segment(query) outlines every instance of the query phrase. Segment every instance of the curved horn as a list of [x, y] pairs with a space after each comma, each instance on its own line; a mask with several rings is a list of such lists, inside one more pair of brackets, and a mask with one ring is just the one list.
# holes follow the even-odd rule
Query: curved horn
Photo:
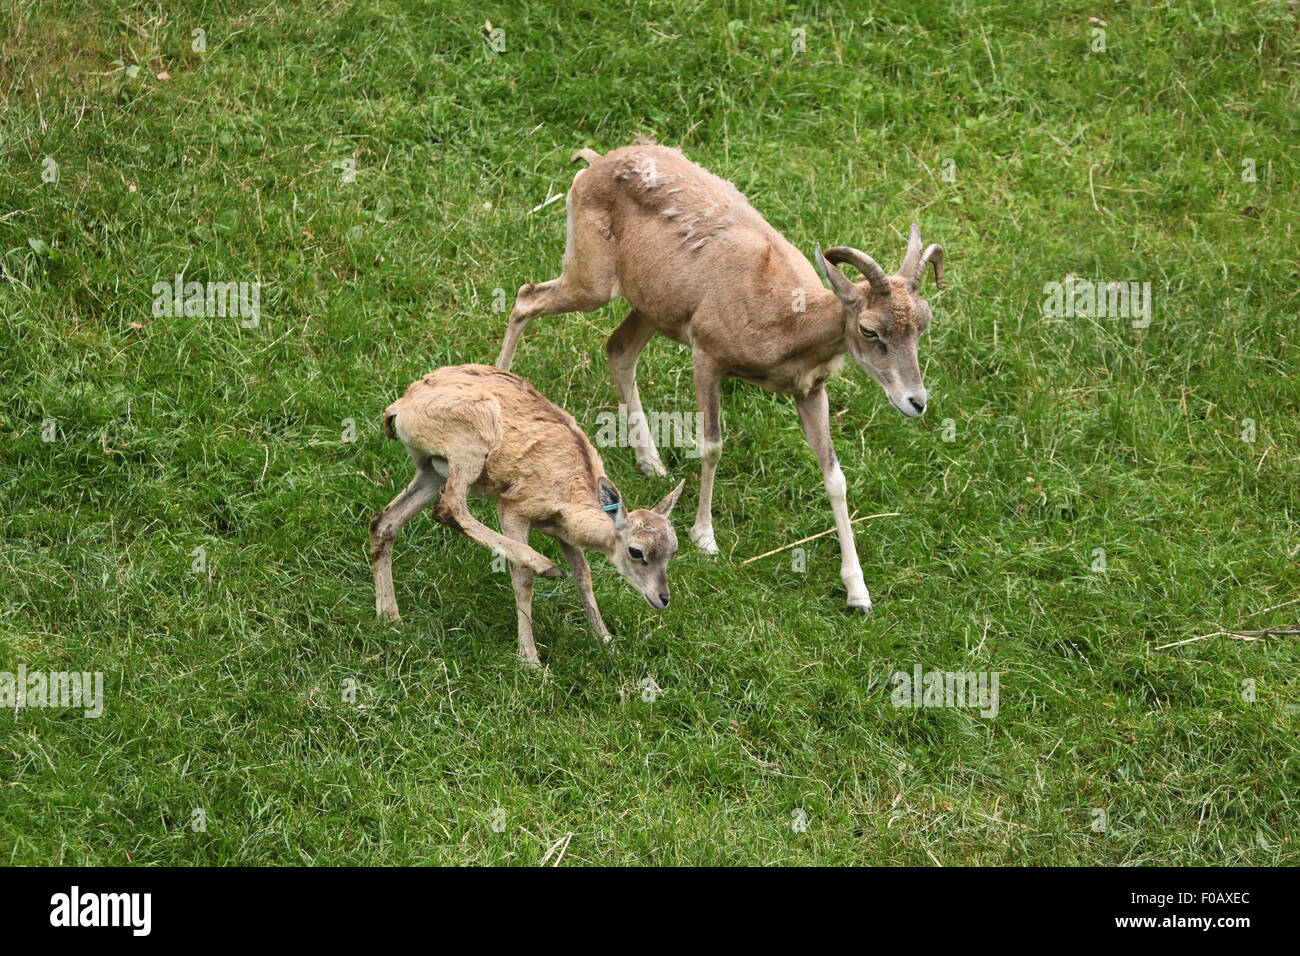
[[943, 272], [944, 252], [942, 246], [936, 243], [927, 247], [921, 256], [915, 271], [909, 279], [909, 289], [913, 292], [917, 291], [924, 274], [926, 265], [932, 263], [934, 268], [935, 280], [936, 287], [941, 288]]
[[856, 305], [862, 298], [860, 291], [840, 270], [826, 261], [819, 243], [816, 243], [814, 254], [814, 263], [819, 274], [830, 286], [835, 295], [846, 305]]
[[841, 246], [828, 249], [825, 253], [825, 259], [832, 263], [848, 262], [860, 271], [867, 279], [874, 294], [886, 298], [892, 293], [885, 271], [868, 255], [852, 247]]

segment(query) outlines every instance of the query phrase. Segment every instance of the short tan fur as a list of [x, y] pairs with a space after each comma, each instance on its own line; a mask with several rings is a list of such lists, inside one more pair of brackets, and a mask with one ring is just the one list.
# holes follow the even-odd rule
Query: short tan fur
[[[467, 365], [441, 368], [412, 384], [384, 413], [384, 431], [404, 444], [417, 471], [409, 486], [370, 522], [371, 560], [375, 578], [377, 615], [399, 620], [391, 569], [393, 541], [404, 525], [435, 501], [434, 518], [507, 559], [516, 600], [520, 658], [533, 665], [539, 662], [532, 629], [531, 604], [535, 574], [559, 578], [561, 570], [527, 543], [530, 529], [555, 537], [570, 567], [592, 627], [605, 642], [610, 639], [594, 597], [585, 550], [596, 550], [609, 558], [624, 579], [658, 610], [669, 605], [667, 566], [679, 546], [669, 517], [684, 481], [652, 509], [627, 511], [615, 486], [606, 478], [600, 456], [572, 417], [519, 377], [491, 366]], [[467, 508], [468, 495], [496, 499], [501, 533], [481, 524]]]
[[[521, 287], [512, 310], [497, 365], [508, 370], [524, 328], [537, 316], [594, 310], [621, 296], [633, 307], [605, 345], [609, 364], [629, 416], [645, 417], [636, 381], [637, 357], [656, 333], [691, 347], [702, 432], [700, 498], [691, 538], [703, 551], [716, 554], [711, 508], [714, 475], [721, 455], [721, 380], [731, 377], [794, 396], [803, 429], [822, 470], [841, 546], [841, 573], [851, 610], [865, 613], [871, 606], [849, 523], [845, 480], [832, 447], [825, 383], [848, 357], [882, 387], [893, 407], [908, 418], [923, 414], [927, 400], [918, 361], [918, 343], [931, 318], [929, 305], [919, 296], [920, 279], [932, 264], [937, 286], [943, 275], [943, 249], [936, 244], [923, 248], [918, 227], [913, 224], [900, 270], [890, 277], [869, 255], [848, 246], [815, 251], [814, 265], [766, 221], [734, 186], [688, 160], [679, 150], [644, 143], [600, 155], [586, 148], [573, 156], [592, 164], [577, 174], [567, 197], [567, 243], [560, 277]], [[649, 429], [638, 429], [632, 438], [638, 465], [648, 474], [666, 474]], [[848, 262], [865, 277], [853, 283], [834, 265]]]

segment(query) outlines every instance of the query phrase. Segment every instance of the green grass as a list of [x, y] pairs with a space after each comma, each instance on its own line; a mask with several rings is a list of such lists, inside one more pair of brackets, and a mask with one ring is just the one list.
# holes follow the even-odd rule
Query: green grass
[[[1295, 624], [1300, 604], [1260, 613], [1300, 594], [1300, 419], [1297, 415], [1298, 38], [1294, 8], [1281, 2], [911, 4], [626, 2], [238, 4], [0, 1], [0, 670], [103, 670], [105, 716], [36, 709], [0, 716], [0, 863], [534, 863], [568, 833], [567, 863], [1280, 864], [1300, 857], [1300, 652], [1293, 637], [1155, 647], [1224, 628]], [[540, 582], [535, 609], [545, 671], [517, 666], [510, 585], [486, 552], [422, 516], [397, 541], [395, 575], [404, 624], [375, 622], [365, 525], [409, 478], [402, 449], [379, 436], [378, 413], [416, 377], [441, 364], [493, 360], [505, 325], [493, 292], [557, 275], [565, 238], [562, 205], [530, 209], [569, 184], [573, 149], [614, 149], [648, 133], [730, 179], [801, 249], [849, 243], [896, 267], [910, 221], [947, 248], [947, 280], [921, 353], [932, 408], [920, 423], [902, 420], [866, 376], [850, 368], [830, 387], [836, 445], [860, 513], [900, 512], [859, 526], [858, 547], [877, 609], [865, 620], [846, 616], [833, 536], [808, 545], [806, 573], [786, 553], [740, 568], [739, 561], [830, 527], [829, 505], [790, 400], [729, 382], [715, 513], [719, 560], [685, 549], [672, 567], [673, 608], [656, 614], [601, 560], [595, 589], [616, 641], [612, 653], [591, 640], [572, 581]], [[590, 431], [618, 402], [602, 347], [625, 307], [615, 302], [594, 315], [539, 320], [526, 335], [514, 366]], [[1042, 286], [1070, 275], [1152, 283], [1153, 321], [1045, 318]], [[151, 287], [183, 270], [187, 279], [263, 282], [260, 327], [225, 318], [154, 318]], [[1001, 712], [891, 707], [890, 674], [924, 668], [1000, 672]], [[694, 408], [687, 352], [659, 339], [642, 359], [642, 393], [655, 411]], [[606, 469], [634, 504], [652, 503], [671, 485], [636, 474], [630, 449], [606, 449]], [[697, 462], [666, 448], [670, 473], [690, 478], [676, 519], [683, 538], [695, 505]], [[1093, 54], [1091, 15], [1106, 17], [1106, 52]], [[486, 21], [505, 30], [506, 53], [489, 48]], [[59, 164], [58, 184], [41, 181], [46, 156]], [[806, 53], [789, 53], [795, 28], [806, 29]]]

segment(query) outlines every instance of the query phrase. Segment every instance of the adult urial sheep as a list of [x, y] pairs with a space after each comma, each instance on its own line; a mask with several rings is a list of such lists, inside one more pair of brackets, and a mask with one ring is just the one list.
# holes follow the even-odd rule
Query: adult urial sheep
[[[645, 421], [635, 377], [638, 356], [656, 332], [692, 348], [695, 390], [703, 428], [700, 500], [690, 538], [705, 552], [716, 553], [711, 513], [713, 478], [721, 454], [720, 383], [730, 376], [795, 398], [803, 430], [822, 468], [842, 551], [841, 573], [851, 610], [866, 613], [872, 606], [855, 548], [846, 500], [846, 483], [832, 446], [825, 382], [841, 367], [846, 354], [883, 388], [892, 405], [906, 417], [923, 414], [927, 399], [918, 363], [918, 341], [931, 320], [930, 306], [918, 293], [927, 263], [933, 266], [937, 286], [943, 275], [943, 250], [937, 243], [923, 248], [919, 228], [913, 224], [902, 266], [890, 277], [869, 255], [848, 246], [815, 251], [816, 268], [760, 215], [734, 186], [686, 159], [680, 151], [648, 143], [614, 150], [603, 157], [587, 148], [574, 155], [591, 165], [577, 174], [567, 197], [567, 243], [560, 277], [520, 287], [496, 366], [508, 370], [523, 329], [536, 316], [595, 310], [620, 295], [632, 306], [629, 314], [606, 342], [610, 367], [630, 417]], [[637, 428], [631, 437], [639, 467], [649, 474], [666, 474], [648, 428]], [[848, 262], [864, 277], [853, 283], [834, 264]]]

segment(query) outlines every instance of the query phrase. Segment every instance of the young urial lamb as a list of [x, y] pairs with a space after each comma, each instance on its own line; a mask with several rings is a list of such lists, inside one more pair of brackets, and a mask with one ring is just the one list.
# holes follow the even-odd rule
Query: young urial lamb
[[[847, 246], [815, 251], [816, 272], [800, 252], [761, 217], [735, 187], [686, 159], [680, 151], [650, 144], [620, 148], [602, 156], [586, 148], [573, 156], [591, 164], [576, 175], [567, 197], [567, 243], [560, 277], [520, 287], [496, 365], [509, 369], [522, 331], [536, 316], [595, 310], [621, 295], [632, 309], [608, 340], [605, 351], [630, 420], [645, 420], [635, 376], [639, 354], [654, 335], [661, 334], [692, 349], [695, 391], [703, 428], [700, 498], [691, 538], [705, 552], [717, 553], [710, 510], [714, 475], [721, 453], [721, 381], [729, 376], [794, 397], [803, 429], [821, 467], [841, 546], [841, 573], [851, 610], [865, 614], [872, 607], [855, 547], [846, 500], [846, 482], [833, 450], [825, 384], [848, 356], [883, 388], [892, 406], [907, 418], [922, 415], [928, 402], [918, 363], [918, 343], [932, 316], [918, 289], [927, 265], [933, 265], [937, 287], [943, 275], [943, 250], [937, 243], [923, 248], [919, 228], [913, 224], [900, 270], [890, 277], [869, 255]], [[666, 474], [649, 429], [637, 428], [631, 436], [639, 467], [648, 474]], [[850, 263], [864, 278], [854, 283], [833, 264]], [[827, 291], [818, 279], [818, 271], [832, 287]]]
[[[669, 518], [684, 480], [651, 510], [626, 511], [616, 488], [605, 476], [601, 459], [573, 418], [517, 376], [490, 366], [466, 365], [439, 369], [412, 384], [404, 395], [384, 412], [384, 432], [405, 444], [417, 472], [408, 487], [370, 521], [371, 560], [375, 578], [377, 615], [399, 620], [391, 573], [392, 545], [402, 527], [435, 500], [434, 518], [507, 559], [517, 606], [519, 656], [529, 665], [540, 662], [532, 633], [531, 607], [534, 573], [560, 578], [561, 569], [527, 544], [530, 528], [557, 538], [578, 587], [584, 608], [597, 637], [610, 640], [595, 600], [584, 549], [596, 550], [608, 557], [623, 578], [656, 610], [667, 607], [671, 598], [665, 569], [679, 546]], [[495, 498], [502, 534], [474, 519], [467, 506], [467, 494]]]

